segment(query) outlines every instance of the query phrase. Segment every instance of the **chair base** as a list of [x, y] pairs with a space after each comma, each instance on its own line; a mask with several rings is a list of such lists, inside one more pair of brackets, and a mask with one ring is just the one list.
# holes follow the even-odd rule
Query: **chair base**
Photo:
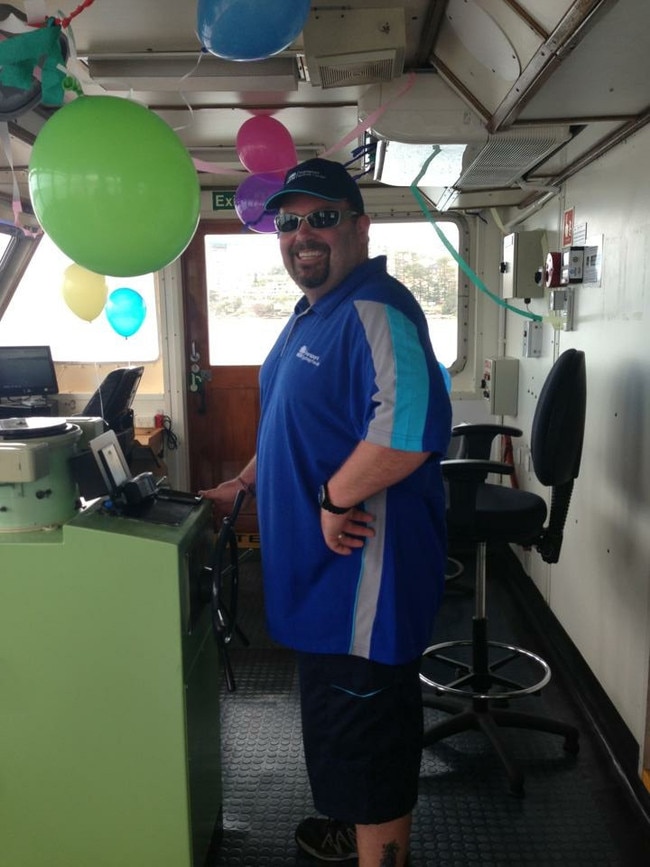
[[[531, 694], [537, 694], [550, 681], [551, 675], [550, 667], [543, 658], [523, 648], [505, 643], [485, 640], [486, 621], [474, 619], [474, 635], [473, 639], [449, 641], [430, 646], [423, 652], [423, 658], [435, 661], [455, 670], [457, 677], [449, 683], [441, 683], [433, 680], [421, 671], [420, 678], [423, 683], [441, 693], [447, 693], [464, 698], [499, 700], [506, 700]], [[497, 671], [520, 659], [532, 664], [533, 669], [538, 671], [536, 678], [530, 685], [524, 685], [497, 674]], [[446, 650], [468, 646], [472, 651], [472, 659], [471, 663], [447, 655]], [[490, 649], [505, 652], [491, 662], [489, 656]]]
[[569, 724], [542, 716], [513, 710], [491, 707], [486, 699], [474, 699], [470, 708], [464, 703], [439, 697], [429, 697], [425, 695], [423, 699], [424, 706], [452, 713], [450, 718], [435, 724], [424, 733], [423, 746], [428, 747], [453, 734], [471, 730], [479, 730], [485, 734], [505, 768], [511, 793], [520, 797], [524, 795], [524, 779], [522, 771], [509, 755], [504, 745], [500, 729], [506, 727], [530, 729], [564, 736], [564, 750], [575, 756], [579, 751], [579, 733], [577, 728]]
[[[551, 675], [550, 668], [545, 660], [530, 651], [505, 643], [490, 641], [486, 639], [487, 621], [483, 618], [473, 618], [473, 639], [444, 642], [430, 647], [423, 654], [424, 659], [434, 660], [456, 670], [457, 677], [449, 683], [438, 683], [421, 671], [420, 679], [423, 684], [435, 690], [435, 695], [423, 695], [423, 706], [450, 713], [451, 717], [432, 726], [424, 734], [423, 745], [429, 746], [453, 734], [471, 730], [480, 730], [485, 734], [504, 765], [512, 794], [523, 797], [523, 773], [507, 753], [500, 730], [506, 727], [530, 729], [564, 736], [564, 749], [573, 755], [579, 752], [579, 731], [572, 725], [538, 715], [494, 706], [494, 702], [506, 702], [513, 698], [538, 693], [549, 682]], [[532, 683], [523, 685], [496, 673], [511, 663], [522, 659], [532, 664], [537, 673]], [[462, 647], [471, 648], [471, 663], [448, 656], [446, 650]], [[504, 652], [496, 658], [490, 659], [490, 650]]]

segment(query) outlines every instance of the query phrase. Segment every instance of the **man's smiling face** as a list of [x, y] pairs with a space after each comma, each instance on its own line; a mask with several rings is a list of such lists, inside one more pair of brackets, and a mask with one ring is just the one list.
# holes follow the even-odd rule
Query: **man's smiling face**
[[369, 219], [365, 216], [347, 216], [351, 205], [345, 200], [331, 202], [305, 193], [286, 197], [280, 212], [304, 216], [318, 210], [340, 210], [343, 214], [338, 225], [327, 229], [314, 229], [305, 221], [301, 221], [297, 230], [279, 234], [281, 254], [288, 273], [312, 303], [338, 285], [353, 269], [367, 258]]

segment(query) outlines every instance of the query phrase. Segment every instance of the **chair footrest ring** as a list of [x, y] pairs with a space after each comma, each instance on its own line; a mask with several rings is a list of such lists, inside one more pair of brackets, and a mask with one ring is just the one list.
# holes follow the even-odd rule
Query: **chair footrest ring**
[[[508, 652], [506, 656], [489, 664], [486, 672], [478, 672], [467, 662], [449, 657], [445, 652], [453, 648], [462, 647], [473, 647], [472, 639], [443, 642], [429, 647], [423, 652], [423, 658], [435, 660], [464, 673], [449, 683], [443, 683], [433, 680], [421, 671], [420, 676], [421, 682], [441, 693], [447, 693], [465, 698], [491, 700], [505, 700], [536, 693], [549, 683], [551, 677], [550, 666], [543, 658], [528, 650], [502, 642], [488, 641], [486, 646]], [[496, 669], [521, 658], [529, 662], [539, 671], [539, 679], [527, 687], [495, 674]], [[462, 682], [466, 686], [458, 686]], [[493, 683], [497, 688], [492, 688]]]

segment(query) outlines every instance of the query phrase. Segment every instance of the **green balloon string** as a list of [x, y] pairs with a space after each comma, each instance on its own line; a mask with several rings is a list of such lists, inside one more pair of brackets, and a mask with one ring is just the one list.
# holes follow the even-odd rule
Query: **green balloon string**
[[436, 145], [432, 147], [432, 152], [424, 162], [418, 174], [410, 186], [410, 190], [418, 203], [426, 219], [430, 222], [443, 244], [457, 262], [461, 269], [476, 287], [501, 306], [519, 315], [534, 321], [542, 321], [544, 317], [511, 305], [490, 290], [448, 240], [430, 213], [426, 202], [417, 185], [426, 172], [430, 163], [440, 151], [440, 147]]

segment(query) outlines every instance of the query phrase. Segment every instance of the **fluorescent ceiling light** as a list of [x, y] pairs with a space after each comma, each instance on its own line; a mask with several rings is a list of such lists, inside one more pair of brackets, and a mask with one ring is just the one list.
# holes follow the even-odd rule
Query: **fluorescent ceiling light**
[[253, 62], [234, 62], [223, 60], [209, 54], [201, 55], [198, 64], [196, 55], [185, 54], [181, 56], [159, 56], [88, 58], [88, 68], [91, 79], [109, 91], [169, 91], [173, 92], [248, 91], [296, 91], [298, 87], [298, 69], [295, 59], [291, 57], [275, 57]]
[[[220, 146], [202, 147], [199, 146], [187, 148], [193, 158], [207, 163], [213, 163], [223, 167], [233, 168], [248, 174], [240, 160], [236, 147], [228, 146]], [[299, 147], [296, 149], [297, 153], [297, 162], [299, 163], [316, 157], [325, 150], [325, 145], [314, 145], [310, 147]]]

